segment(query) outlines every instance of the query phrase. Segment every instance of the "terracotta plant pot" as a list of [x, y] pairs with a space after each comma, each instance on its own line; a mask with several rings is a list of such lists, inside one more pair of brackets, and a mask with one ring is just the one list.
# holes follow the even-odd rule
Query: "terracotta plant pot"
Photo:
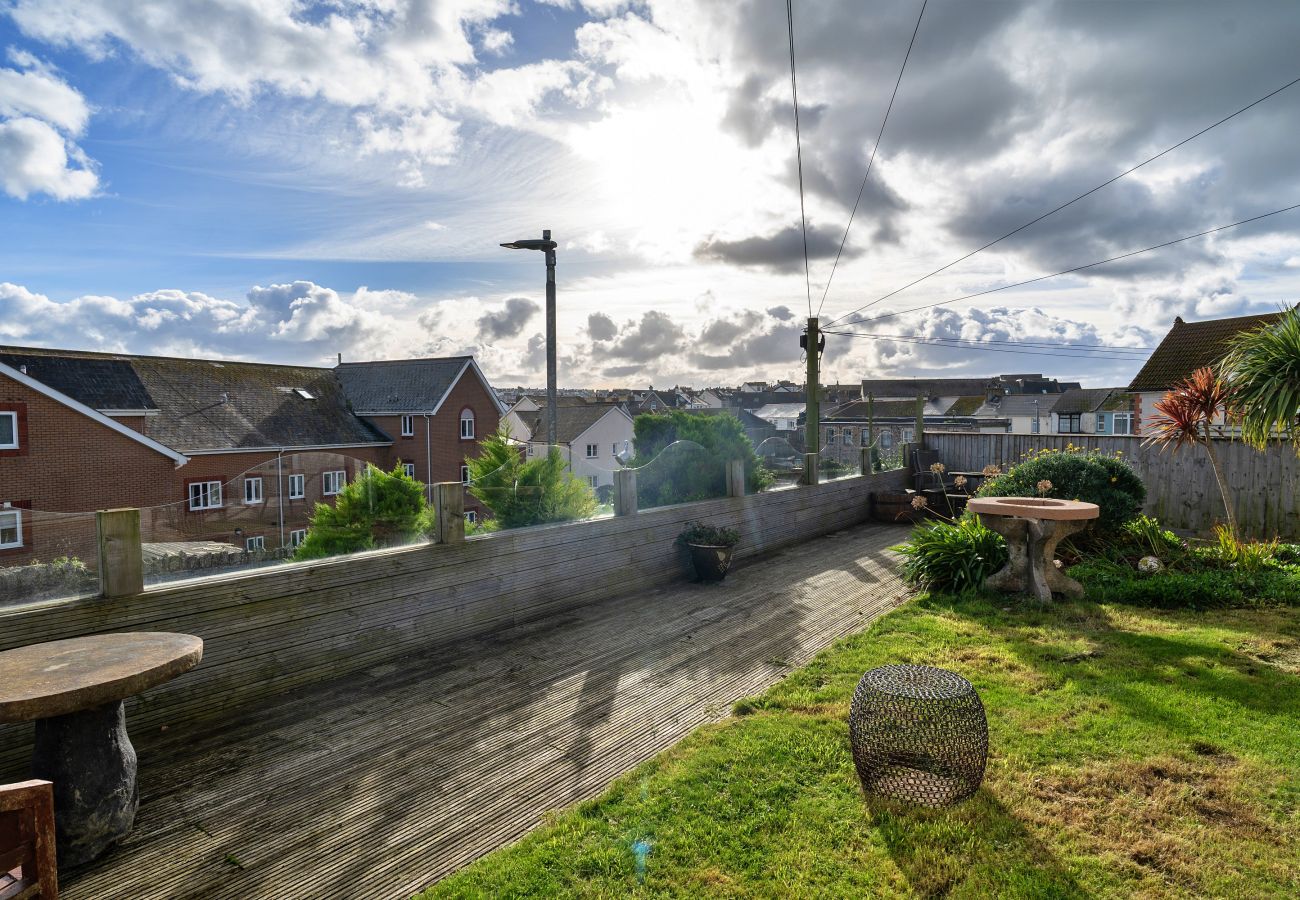
[[717, 582], [723, 580], [730, 567], [735, 547], [710, 545], [688, 544], [693, 564], [699, 580], [703, 582]]

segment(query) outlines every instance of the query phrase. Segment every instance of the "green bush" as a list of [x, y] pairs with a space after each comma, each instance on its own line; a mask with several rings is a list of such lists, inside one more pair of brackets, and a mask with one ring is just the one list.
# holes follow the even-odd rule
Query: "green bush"
[[293, 554], [295, 560], [315, 559], [410, 543], [429, 531], [432, 519], [424, 498], [424, 485], [404, 474], [400, 464], [390, 473], [368, 464], [362, 475], [339, 491], [334, 504], [316, 503], [306, 537]]
[[[1046, 450], [1034, 453], [1004, 474], [987, 479], [976, 494], [985, 497], [1010, 496], [1027, 497], [1042, 496], [1095, 503], [1101, 508], [1098, 524], [1103, 531], [1112, 531], [1136, 516], [1145, 502], [1146, 492], [1140, 479], [1129, 464], [1118, 457], [1095, 452]], [[1039, 483], [1051, 482], [1051, 488], [1044, 493], [1039, 490]]]
[[631, 465], [637, 469], [638, 506], [647, 508], [720, 497], [726, 494], [725, 469], [727, 460], [744, 460], [747, 493], [755, 493], [768, 486], [774, 479], [760, 461], [739, 420], [730, 415], [708, 415], [673, 411], [665, 415], [643, 414], [635, 417], [634, 430], [636, 455]]
[[471, 477], [470, 492], [491, 509], [501, 528], [513, 528], [539, 524], [576, 520], [590, 517], [598, 507], [596, 496], [588, 484], [572, 474], [558, 449], [553, 448], [546, 457], [528, 460], [522, 458], [519, 446], [513, 443], [504, 428], [481, 443], [481, 452], [478, 457], [467, 461]]
[[1300, 604], [1300, 577], [1295, 572], [1281, 569], [1263, 569], [1252, 572], [1232, 569], [1195, 568], [1184, 570], [1167, 569], [1148, 575], [1139, 574], [1132, 566], [1100, 559], [1091, 559], [1072, 567], [1068, 573], [1083, 584], [1089, 599], [1099, 602], [1113, 602], [1168, 609], [1184, 608], [1197, 609], [1240, 607], [1257, 607]]
[[953, 523], [937, 521], [923, 523], [915, 528], [908, 543], [893, 548], [907, 557], [902, 566], [903, 576], [909, 584], [923, 586], [931, 590], [956, 593], [980, 588], [987, 577], [1006, 564], [1008, 556], [1005, 542], [1001, 536], [984, 526], [977, 515], [966, 514]]

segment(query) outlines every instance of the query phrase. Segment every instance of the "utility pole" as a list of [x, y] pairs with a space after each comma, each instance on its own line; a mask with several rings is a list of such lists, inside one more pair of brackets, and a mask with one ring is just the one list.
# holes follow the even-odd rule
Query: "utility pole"
[[803, 338], [803, 342], [807, 360], [806, 381], [805, 448], [805, 484], [818, 484], [817, 465], [819, 461], [820, 441], [820, 387], [819, 370], [820, 352], [824, 339], [820, 334], [817, 316], [810, 316], [807, 321], [807, 330]]
[[548, 454], [557, 444], [557, 314], [555, 269], [556, 265], [555, 243], [551, 239], [551, 231], [544, 228], [541, 239], [549, 245], [545, 251], [546, 279], [547, 389], [548, 415]]

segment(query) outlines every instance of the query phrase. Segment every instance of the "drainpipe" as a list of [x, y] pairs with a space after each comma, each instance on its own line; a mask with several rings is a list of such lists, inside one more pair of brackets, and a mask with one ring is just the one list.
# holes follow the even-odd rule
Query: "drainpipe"
[[426, 422], [426, 497], [429, 504], [433, 504], [432, 490], [433, 492], [433, 484], [431, 462], [431, 419], [430, 414], [426, 413], [423, 416]]
[[284, 496], [282, 472], [282, 457], [285, 449], [280, 447], [277, 451], [277, 492], [279, 515], [279, 547], [284, 548]]

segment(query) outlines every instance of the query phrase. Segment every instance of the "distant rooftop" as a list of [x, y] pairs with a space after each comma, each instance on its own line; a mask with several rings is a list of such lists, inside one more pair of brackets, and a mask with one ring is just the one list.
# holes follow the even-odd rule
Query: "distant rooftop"
[[1175, 319], [1173, 326], [1127, 387], [1131, 391], [1166, 391], [1201, 367], [1216, 365], [1224, 356], [1227, 344], [1239, 333], [1275, 324], [1284, 313], [1271, 313], [1186, 323], [1181, 317]]

